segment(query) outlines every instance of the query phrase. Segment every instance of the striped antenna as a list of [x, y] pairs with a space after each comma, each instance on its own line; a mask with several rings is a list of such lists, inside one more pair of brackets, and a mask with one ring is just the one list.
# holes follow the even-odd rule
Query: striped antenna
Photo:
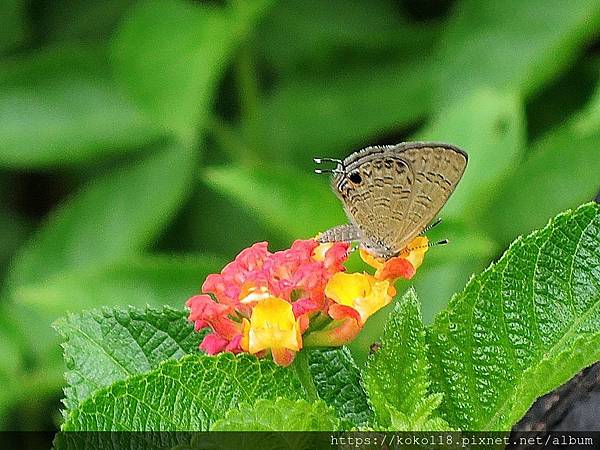
[[331, 158], [320, 158], [316, 157], [312, 159], [315, 163], [320, 164], [323, 162], [333, 162], [338, 164], [343, 165], [343, 161], [341, 159]]
[[423, 229], [419, 235], [422, 235], [440, 224], [442, 220], [441, 218], [437, 218], [434, 222], [431, 223]]
[[425, 248], [429, 248], [448, 244], [449, 240], [448, 239], [444, 239], [439, 241], [434, 242], [430, 242], [426, 245], [408, 248], [405, 249], [400, 252], [400, 254], [406, 254], [411, 252], [411, 251]]

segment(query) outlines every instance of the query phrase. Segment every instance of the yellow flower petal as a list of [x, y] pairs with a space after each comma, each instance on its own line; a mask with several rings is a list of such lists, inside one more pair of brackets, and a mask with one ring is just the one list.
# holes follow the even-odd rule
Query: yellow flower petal
[[[376, 269], [375, 277], [378, 279], [391, 278], [396, 278], [400, 276], [407, 279], [410, 278], [423, 262], [424, 256], [428, 249], [428, 238], [424, 236], [418, 236], [409, 243], [398, 255], [387, 260], [378, 258], [361, 248], [359, 251], [361, 257], [365, 263]], [[411, 263], [414, 270], [410, 276], [393, 269], [398, 269], [397, 263], [398, 259], [403, 259]], [[396, 277], [389, 277], [390, 272], [394, 273]]]
[[268, 288], [265, 286], [256, 286], [252, 283], [243, 283], [239, 297], [240, 304], [247, 304], [255, 302], [266, 299], [272, 296], [268, 291]]
[[325, 292], [328, 297], [339, 304], [351, 307], [359, 313], [363, 325], [368, 318], [380, 309], [390, 303], [392, 298], [389, 281], [380, 281], [371, 275], [360, 273], [347, 273], [339, 272], [332, 277], [325, 288]]
[[[322, 243], [313, 250], [312, 257], [313, 259], [320, 262], [324, 261], [326, 252], [335, 244], [332, 243]], [[318, 237], [320, 235], [317, 235], [317, 239]]]
[[242, 340], [242, 348], [247, 347], [249, 353], [254, 354], [266, 349], [277, 349], [286, 348], [294, 351], [298, 351], [302, 348], [299, 323], [294, 316], [291, 303], [276, 297], [270, 297], [260, 301], [253, 308], [249, 324], [244, 325], [244, 336], [246, 338]]
[[362, 248], [359, 248], [359, 253], [361, 258], [365, 263], [378, 270], [382, 269], [385, 264], [385, 260], [383, 259], [377, 258], [370, 253], [366, 250]]
[[404, 258], [408, 260], [413, 266], [415, 270], [419, 268], [423, 261], [424, 255], [428, 249], [428, 245], [429, 241], [427, 237], [423, 236], [418, 236], [410, 242], [400, 254], [399, 256]]

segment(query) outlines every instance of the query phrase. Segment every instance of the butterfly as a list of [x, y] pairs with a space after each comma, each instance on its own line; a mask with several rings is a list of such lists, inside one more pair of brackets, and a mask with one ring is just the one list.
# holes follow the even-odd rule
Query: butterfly
[[320, 234], [317, 239], [320, 243], [342, 241], [358, 241], [360, 246], [375, 257], [386, 259], [396, 256], [416, 237], [425, 229], [453, 193], [467, 166], [468, 156], [466, 152], [453, 145], [435, 142], [406, 142], [395, 145], [367, 147], [350, 155], [343, 160], [328, 158], [314, 158], [316, 164], [328, 161], [336, 164], [335, 169], [315, 169], [315, 173], [332, 173], [332, 188], [342, 202], [350, 223], [334, 227]]

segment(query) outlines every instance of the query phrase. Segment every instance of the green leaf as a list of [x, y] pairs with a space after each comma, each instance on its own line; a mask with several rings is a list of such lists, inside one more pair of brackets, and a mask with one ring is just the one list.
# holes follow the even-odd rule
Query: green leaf
[[429, 354], [434, 391], [445, 393], [440, 412], [452, 427], [467, 430], [509, 430], [522, 416], [537, 398], [566, 381], [582, 369], [600, 359], [600, 210], [597, 204], [587, 204], [557, 216], [544, 228], [514, 242], [498, 262], [471, 280], [465, 289], [451, 300], [449, 308], [438, 316], [428, 332]]
[[191, 151], [176, 144], [171, 144], [136, 163], [113, 171], [90, 182], [64, 204], [53, 212], [28, 245], [24, 246], [14, 260], [10, 280], [10, 288], [38, 283], [58, 273], [72, 269], [83, 270], [96, 266], [110, 264], [138, 252], [151, 242], [183, 201], [194, 169], [194, 156]]
[[72, 314], [56, 322], [55, 327], [66, 340], [63, 344], [64, 356], [67, 366], [66, 378], [69, 385], [65, 388], [64, 403], [68, 411], [76, 408], [79, 403], [88, 398], [97, 390], [132, 376], [150, 371], [166, 359], [178, 359], [187, 354], [197, 351], [200, 336], [194, 332], [193, 325], [187, 321], [187, 312], [168, 308], [139, 310], [131, 307], [87, 311], [76, 315]]
[[405, 293], [401, 299], [397, 300], [385, 326], [379, 349], [368, 358], [364, 374], [365, 388], [376, 415], [378, 426], [391, 427], [397, 431], [431, 431], [433, 424], [443, 424], [438, 417], [431, 417], [441, 400], [441, 395], [430, 391], [429, 368], [425, 338], [425, 328], [422, 321], [419, 302], [413, 289]]
[[93, 158], [134, 150], [142, 144], [155, 139], [160, 135], [160, 130], [145, 119], [135, 106], [116, 85], [111, 76], [106, 50], [99, 48], [65, 45], [34, 53], [30, 56], [5, 62], [0, 73], [0, 149], [0, 165], [12, 167], [41, 167], [85, 162]]
[[3, 276], [7, 268], [10, 259], [26, 238], [31, 226], [25, 218], [3, 207], [0, 207], [0, 274]]
[[274, 401], [263, 399], [257, 401], [254, 405], [242, 404], [236, 409], [229, 411], [224, 418], [216, 421], [211, 427], [211, 431], [331, 431], [340, 429], [340, 422], [333, 410], [322, 401], [310, 403], [305, 400], [292, 400], [280, 398]]
[[44, 40], [59, 41], [81, 41], [88, 42], [92, 40], [105, 40], [113, 33], [123, 16], [135, 4], [137, 0], [106, 0], [100, 3], [75, 0], [53, 2], [52, 7], [44, 10], [44, 26], [48, 29]]
[[432, 69], [428, 62], [420, 60], [402, 60], [384, 64], [362, 66], [342, 71], [334, 78], [324, 77], [293, 79], [279, 86], [271, 96], [265, 100], [264, 109], [260, 112], [263, 125], [264, 139], [270, 151], [269, 158], [283, 163], [296, 162], [304, 167], [310, 167], [313, 156], [346, 156], [350, 148], [362, 147], [371, 138], [403, 128], [423, 118], [431, 105], [432, 90], [430, 82]]
[[182, 307], [186, 299], [197, 293], [206, 276], [211, 273], [218, 273], [224, 265], [225, 261], [200, 255], [194, 256], [143, 255], [130, 258], [107, 266], [95, 267], [83, 272], [69, 272], [57, 275], [39, 284], [25, 286], [16, 290], [15, 295], [16, 301], [30, 305], [54, 318], [66, 312], [113, 305], [132, 305], [141, 307], [147, 304], [155, 306], [169, 305]]
[[464, 95], [485, 86], [516, 92], [527, 95], [533, 93], [572, 61], [597, 31], [600, 20], [600, 4], [595, 0], [577, 0], [566, 3], [561, 0], [535, 0], [524, 2], [520, 0], [509, 0], [501, 2], [473, 0], [466, 0], [456, 4], [455, 15], [442, 38], [437, 58], [439, 79], [438, 92], [440, 98], [446, 99]]
[[235, 2], [229, 6], [221, 8], [197, 5], [179, 0], [145, 1], [135, 7], [124, 21], [114, 41], [113, 50], [116, 70], [136, 101], [153, 119], [185, 140], [193, 138], [194, 130], [203, 125], [207, 117], [217, 83], [236, 44], [243, 40], [256, 20], [267, 8], [269, 1]]
[[[239, 167], [215, 167], [207, 169], [203, 172], [202, 179], [209, 187], [231, 197], [253, 212], [256, 217], [274, 232], [289, 239], [308, 238], [330, 227], [346, 221], [342, 208], [327, 184], [327, 180], [311, 173], [303, 173], [292, 168], [275, 167], [267, 168], [263, 166], [250, 169]], [[330, 201], [323, 201], [329, 197]]]
[[595, 90], [584, 109], [573, 117], [570, 124], [573, 130], [580, 135], [586, 135], [600, 132], [600, 81], [596, 86]]
[[303, 350], [308, 352], [308, 364], [318, 396], [328, 405], [334, 408], [340, 418], [348, 420], [356, 426], [365, 426], [373, 421], [373, 414], [362, 385], [362, 381], [360, 372], [347, 348], [339, 349], [325, 349]]
[[[314, 72], [324, 67], [338, 69], [341, 64], [369, 58], [369, 65], [380, 58], [387, 57], [391, 54], [402, 56], [428, 52], [435, 43], [438, 32], [438, 24], [423, 23], [413, 24], [399, 14], [397, 6], [390, 0], [374, 0], [367, 3], [359, 0], [332, 0], [325, 2], [317, 0], [279, 0], [258, 29], [256, 39], [256, 49], [277, 72], [286, 75], [299, 72]], [[377, 32], [365, 33], [365, 30], [377, 30]]]
[[528, 232], [543, 225], [546, 219], [566, 209], [575, 207], [594, 198], [600, 187], [600, 130], [586, 135], [579, 134], [572, 127], [562, 127], [534, 144], [529, 157], [515, 168], [490, 203], [482, 218], [486, 228], [502, 242], [509, 242], [514, 236]]
[[252, 403], [261, 398], [274, 399], [280, 397], [299, 399], [305, 396], [295, 371], [278, 367], [271, 361], [258, 359], [247, 355], [236, 356], [226, 353], [217, 356], [189, 355], [177, 361], [166, 361], [153, 371], [128, 378], [100, 391], [73, 410], [62, 427], [63, 431], [125, 430], [170, 431], [182, 430], [207, 431], [212, 423], [225, 416], [226, 412], [244, 402]]
[[27, 14], [27, 5], [25, 1], [21, 0], [3, 0], [0, 4], [0, 53], [13, 48], [20, 43], [26, 38], [27, 30], [26, 22]]
[[525, 135], [525, 119], [519, 99], [515, 95], [485, 89], [474, 92], [468, 97], [442, 110], [426, 128], [418, 133], [417, 140], [425, 140], [442, 141], [458, 145], [468, 153], [469, 157], [467, 168], [455, 192], [443, 209], [444, 216], [457, 217], [464, 219], [471, 219], [473, 210], [487, 202], [491, 192], [496, 189], [504, 174], [512, 168], [520, 159], [524, 149]]

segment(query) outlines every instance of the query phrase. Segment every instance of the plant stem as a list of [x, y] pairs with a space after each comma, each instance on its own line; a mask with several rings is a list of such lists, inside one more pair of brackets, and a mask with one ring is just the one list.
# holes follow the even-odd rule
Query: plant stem
[[306, 349], [297, 353], [293, 365], [302, 385], [306, 391], [307, 399], [312, 402], [318, 400], [318, 396], [316, 388], [312, 377], [310, 373], [308, 361], [308, 353]]

